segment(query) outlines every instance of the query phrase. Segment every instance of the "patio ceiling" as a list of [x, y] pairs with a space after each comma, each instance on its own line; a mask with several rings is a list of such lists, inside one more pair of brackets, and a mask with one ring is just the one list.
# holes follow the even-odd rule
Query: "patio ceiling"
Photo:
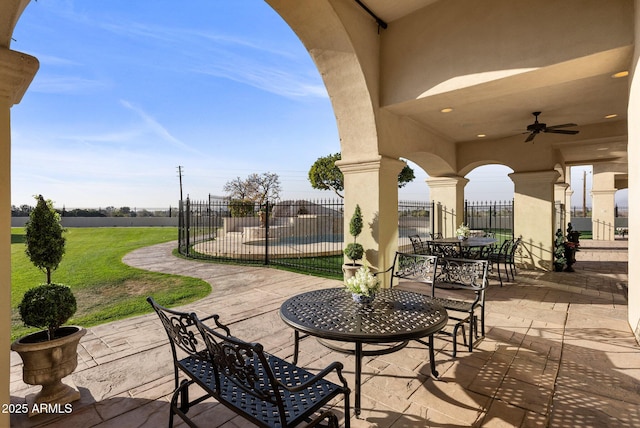
[[[472, 85], [451, 80], [414, 98], [389, 102], [383, 106], [396, 114], [410, 117], [450, 142], [484, 141], [488, 139], [505, 139], [505, 144], [524, 143], [526, 127], [534, 121], [533, 111], [542, 111], [539, 120], [549, 126], [574, 122], [578, 127], [567, 128], [580, 131], [579, 135], [540, 134], [533, 143], [551, 142], [562, 154], [567, 165], [593, 164], [600, 161], [627, 163], [627, 130], [628, 78], [612, 78], [615, 73], [631, 68], [633, 45], [628, 45], [544, 67], [504, 71], [502, 75], [477, 75]], [[390, 3], [386, 0], [362, 0], [368, 8], [391, 27], [394, 21], [440, 0], [408, 0]], [[453, 107], [452, 113], [443, 114], [439, 111], [446, 107]], [[612, 118], [604, 118], [609, 115], [617, 115]], [[479, 139], [479, 133], [487, 136]]]

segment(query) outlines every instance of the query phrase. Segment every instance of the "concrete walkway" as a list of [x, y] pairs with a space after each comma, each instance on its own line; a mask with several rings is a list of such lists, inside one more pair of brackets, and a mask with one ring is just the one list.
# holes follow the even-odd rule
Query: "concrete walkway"
[[[460, 350], [456, 359], [451, 358], [452, 345], [447, 335], [436, 338], [436, 365], [442, 377], [438, 380], [428, 377], [428, 351], [416, 343], [396, 353], [365, 360], [363, 376], [363, 413], [360, 419], [352, 418], [352, 427], [464, 427], [468, 426], [505, 427], [640, 427], [640, 349], [628, 325], [626, 294], [627, 268], [626, 241], [601, 242], [583, 241], [575, 273], [518, 272], [517, 281], [501, 287], [494, 279], [487, 296], [487, 336], [472, 353]], [[155, 313], [91, 328], [81, 342], [79, 367], [69, 379], [79, 387], [82, 397], [67, 415], [42, 415], [29, 419], [23, 414], [12, 414], [11, 427], [119, 428], [167, 426], [168, 418], [168, 398], [174, 384], [168, 340]], [[279, 305], [289, 296], [312, 289], [340, 286], [340, 282], [266, 268], [227, 265], [181, 260], [170, 255], [175, 242], [137, 250], [124, 258], [125, 263], [144, 269], [203, 278], [211, 284], [214, 291], [206, 298], [187, 307], [201, 314], [218, 313], [236, 336], [263, 343], [267, 350], [287, 359], [292, 355], [293, 333], [278, 317]], [[311, 338], [301, 343], [300, 363], [315, 371], [336, 360], [344, 362], [348, 381], [353, 385], [353, 358], [327, 350]], [[202, 427], [253, 427], [213, 401], [191, 410]], [[27, 394], [38, 390], [21, 382], [21, 358], [12, 352], [11, 403], [24, 403]]]

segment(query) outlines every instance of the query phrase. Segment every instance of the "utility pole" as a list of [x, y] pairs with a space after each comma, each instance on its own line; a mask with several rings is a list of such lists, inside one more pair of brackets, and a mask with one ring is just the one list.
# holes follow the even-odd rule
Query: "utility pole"
[[184, 200], [183, 199], [183, 195], [182, 180], [183, 171], [182, 170], [182, 166], [178, 166], [179, 181], [180, 187], [180, 201]]

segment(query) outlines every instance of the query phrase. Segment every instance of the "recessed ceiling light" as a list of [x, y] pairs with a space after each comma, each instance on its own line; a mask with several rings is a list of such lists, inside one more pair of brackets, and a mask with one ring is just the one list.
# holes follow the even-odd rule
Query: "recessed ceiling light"
[[609, 119], [614, 118], [618, 116], [617, 114], [611, 114], [604, 116], [605, 119]]
[[486, 134], [477, 134], [478, 139], [479, 138], [483, 138], [486, 137]]
[[629, 71], [628, 71], [624, 70], [626, 71], [621, 71], [616, 73], [610, 76], [613, 78], [620, 78], [625, 77], [629, 75]]
[[447, 107], [448, 108], [444, 108], [440, 110], [443, 113], [448, 113], [453, 111], [453, 108]]
[[610, 149], [607, 147], [600, 147], [595, 150], [600, 151], [605, 151]]

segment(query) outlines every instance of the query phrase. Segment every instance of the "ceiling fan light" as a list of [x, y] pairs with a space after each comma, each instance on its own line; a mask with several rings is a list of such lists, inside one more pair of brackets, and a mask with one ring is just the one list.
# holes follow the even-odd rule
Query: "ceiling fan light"
[[620, 78], [625, 77], [629, 75], [629, 71], [625, 70], [613, 74], [613, 75], [610, 76], [613, 78]]

